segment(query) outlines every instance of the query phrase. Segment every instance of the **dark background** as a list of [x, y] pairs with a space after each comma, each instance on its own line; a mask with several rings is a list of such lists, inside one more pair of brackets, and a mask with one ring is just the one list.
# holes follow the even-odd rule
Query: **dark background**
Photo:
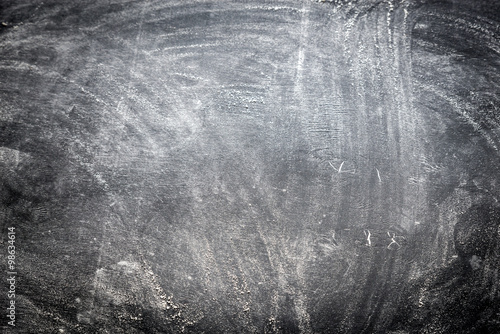
[[4, 1], [0, 5], [0, 191], [3, 253], [7, 248], [7, 227], [15, 226], [17, 254], [16, 329], [8, 328], [4, 314], [1, 321], [8, 333], [500, 333], [499, 245], [500, 199], [500, 3], [496, 1], [346, 1], [316, 2], [304, 0], [252, 1]]

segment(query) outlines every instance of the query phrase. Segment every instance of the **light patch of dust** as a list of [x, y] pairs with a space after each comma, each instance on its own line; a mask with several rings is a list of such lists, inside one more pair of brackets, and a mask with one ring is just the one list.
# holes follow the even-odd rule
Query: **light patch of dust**
[[[473, 200], [468, 192], [462, 189], [456, 189], [439, 207], [439, 219], [437, 223], [439, 224], [438, 232], [441, 238], [437, 238], [435, 238], [435, 242], [431, 247], [436, 249], [436, 251], [440, 249], [442, 253], [440, 256], [445, 262], [451, 258], [455, 253], [450, 253], [453, 243], [454, 228], [460, 216], [468, 210], [473, 205]], [[442, 239], [445, 243], [442, 245], [437, 245], [437, 239]]]
[[[20, 162], [23, 162], [31, 158], [31, 155], [27, 153], [18, 150], [12, 149], [5, 147], [0, 147], [0, 161], [2, 165], [8, 168], [17, 168]], [[0, 115], [2, 114], [4, 113], [0, 113]]]

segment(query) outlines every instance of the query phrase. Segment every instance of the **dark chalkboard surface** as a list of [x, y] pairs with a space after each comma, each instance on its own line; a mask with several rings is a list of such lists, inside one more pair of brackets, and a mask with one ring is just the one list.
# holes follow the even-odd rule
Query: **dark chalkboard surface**
[[301, 0], [209, 1], [121, 1], [3, 0], [0, 5], [0, 195], [2, 266], [2, 326], [6, 333], [500, 333], [500, 153], [500, 2], [496, 1]]

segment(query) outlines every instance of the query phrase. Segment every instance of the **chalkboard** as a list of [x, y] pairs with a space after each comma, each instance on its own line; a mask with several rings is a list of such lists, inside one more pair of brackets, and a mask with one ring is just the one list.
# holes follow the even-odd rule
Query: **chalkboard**
[[361, 0], [143, 1], [91, 0], [7, 1], [0, 3], [0, 198], [2, 265], [2, 327], [8, 333], [500, 333], [499, 257], [500, 253], [500, 1]]

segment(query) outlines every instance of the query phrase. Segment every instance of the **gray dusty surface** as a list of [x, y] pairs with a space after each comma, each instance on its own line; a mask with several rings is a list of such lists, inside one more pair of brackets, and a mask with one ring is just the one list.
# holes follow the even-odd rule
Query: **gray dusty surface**
[[500, 333], [499, 257], [500, 191], [500, 3], [496, 1], [261, 1], [49, 1], [3, 1], [0, 5], [0, 151], [2, 253], [7, 251], [7, 227], [16, 227], [16, 327], [9, 326], [3, 312], [0, 318], [7, 333]]

